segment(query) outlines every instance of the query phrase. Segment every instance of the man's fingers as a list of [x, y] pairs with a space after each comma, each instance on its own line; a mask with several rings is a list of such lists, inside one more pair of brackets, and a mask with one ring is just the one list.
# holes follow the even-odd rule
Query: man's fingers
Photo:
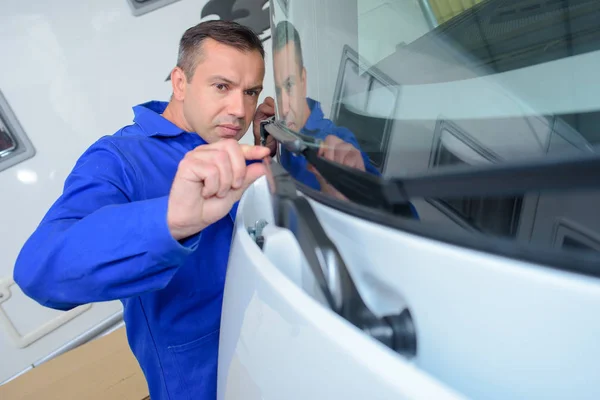
[[213, 196], [219, 191], [220, 185], [220, 172], [217, 166], [213, 163], [209, 161], [195, 160], [190, 160], [185, 167], [193, 173], [203, 184], [201, 195], [206, 198]]
[[274, 100], [270, 97], [267, 97], [264, 101], [264, 102], [259, 105], [256, 111], [256, 116], [261, 120], [271, 116], [275, 114], [275, 104]]
[[266, 97], [262, 104], [259, 107], [259, 109], [263, 109], [271, 111], [274, 113], [275, 106], [275, 102], [273, 98], [271, 97]]
[[364, 166], [364, 162], [360, 151], [350, 144], [346, 144], [345, 147], [342, 163], [343, 164], [351, 167], [357, 169], [364, 171], [365, 170]]
[[332, 145], [326, 145], [328, 144], [325, 145], [324, 154], [325, 158], [331, 160], [331, 161], [335, 161], [336, 148]]
[[269, 135], [267, 138], [265, 146], [270, 149], [270, 155], [273, 156], [277, 153], [277, 143], [275, 139], [271, 136]]
[[243, 194], [246, 189], [259, 178], [266, 173], [265, 166], [261, 163], [254, 163], [247, 167], [246, 173], [242, 187], [238, 189], [234, 190], [230, 192], [233, 201], [239, 201]]
[[234, 177], [231, 160], [228, 152], [223, 149], [212, 148], [210, 149], [204, 149], [204, 151], [192, 153], [193, 159], [203, 163], [212, 164], [217, 168], [219, 175], [218, 179], [219, 185], [216, 195], [219, 197], [224, 197], [231, 187]]
[[232, 183], [231, 187], [236, 189], [242, 186], [243, 182], [246, 172], [246, 165], [245, 158], [239, 143], [233, 140], [222, 143], [225, 150], [229, 155], [232, 171]]
[[317, 154], [319, 157], [323, 157], [325, 153], [325, 148], [324, 144], [323, 145], [322, 143], [318, 149]]
[[259, 160], [266, 157], [270, 154], [270, 148], [262, 146], [240, 145], [242, 153], [243, 153], [245, 160]]
[[236, 189], [242, 186], [246, 171], [246, 160], [250, 160], [264, 158], [264, 154], [269, 152], [268, 148], [258, 147], [261, 149], [268, 149], [266, 150], [248, 150], [258, 146], [243, 145], [233, 139], [229, 139], [227, 140], [222, 140], [212, 145], [211, 145], [228, 153], [232, 172], [232, 183], [229, 187]]
[[360, 153], [353, 145], [342, 140], [332, 135], [328, 135], [319, 150], [319, 156], [343, 165], [359, 169], [364, 170], [364, 164]]
[[216, 151], [214, 158], [214, 163], [217, 167], [219, 171], [219, 189], [216, 195], [219, 197], [224, 197], [231, 188], [233, 180], [233, 176], [232, 165], [229, 154], [225, 151]]
[[275, 108], [274, 104], [263, 103], [258, 107], [258, 111], [265, 114], [270, 115], [274, 114]]
[[276, 141], [273, 137], [269, 135], [266, 139], [266, 146], [264, 147], [269, 147], [267, 148], [271, 149], [275, 146], [276, 142]]
[[261, 163], [255, 163], [248, 166], [247, 168], [243, 186], [242, 187], [244, 191], [246, 189], [259, 178], [265, 174], [266, 172], [265, 166]]
[[[205, 187], [202, 193], [204, 197], [217, 195], [219, 197], [225, 197], [229, 191], [238, 189], [243, 187], [248, 169], [246, 165], [246, 160], [258, 160], [267, 157], [271, 152], [269, 148], [261, 146], [240, 145], [237, 141], [233, 140], [223, 140], [207, 146], [200, 146], [188, 156], [187, 167], [192, 169], [193, 174], [200, 180], [204, 181]], [[203, 165], [206, 169], [208, 165], [212, 165], [211, 172], [204, 172], [198, 169], [196, 165]], [[216, 177], [211, 176], [214, 171], [217, 171]], [[216, 182], [216, 189], [214, 186]]]
[[352, 167], [354, 167], [355, 163], [356, 153], [353, 146], [349, 144], [342, 144], [339, 148], [338, 154], [337, 155], [339, 159], [338, 163]]

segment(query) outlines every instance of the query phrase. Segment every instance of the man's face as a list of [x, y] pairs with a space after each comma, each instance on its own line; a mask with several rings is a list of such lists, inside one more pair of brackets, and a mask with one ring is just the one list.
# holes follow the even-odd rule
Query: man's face
[[184, 83], [183, 113], [189, 128], [198, 134], [210, 144], [224, 138], [233, 138], [238, 140], [244, 135], [254, 116], [259, 95], [261, 91], [265, 72], [264, 61], [258, 51], [244, 52], [208, 38], [202, 45], [201, 57], [191, 80]]
[[290, 129], [298, 131], [304, 126], [307, 116], [305, 115], [306, 103], [306, 73], [305, 69], [300, 67], [296, 54], [294, 42], [289, 42], [281, 49], [276, 52], [274, 56], [274, 71], [279, 119], [284, 121]]

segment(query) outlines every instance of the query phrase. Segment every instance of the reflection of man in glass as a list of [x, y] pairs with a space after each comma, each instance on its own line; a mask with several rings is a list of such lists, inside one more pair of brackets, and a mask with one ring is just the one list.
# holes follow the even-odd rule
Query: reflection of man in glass
[[[278, 119], [286, 124], [292, 130], [315, 137], [323, 141], [320, 152], [321, 156], [344, 165], [379, 175], [378, 170], [370, 164], [368, 156], [359, 150], [359, 145], [354, 135], [346, 128], [335, 126], [331, 120], [325, 118], [319, 102], [307, 97], [307, 85], [306, 70], [304, 66], [300, 39], [297, 31], [289, 21], [283, 21], [278, 24], [272, 36], [273, 42], [274, 72], [278, 106]], [[317, 190], [329, 191], [333, 189], [327, 185], [317, 172], [309, 166], [304, 158], [295, 156], [284, 150], [280, 155], [280, 162], [297, 180]]]

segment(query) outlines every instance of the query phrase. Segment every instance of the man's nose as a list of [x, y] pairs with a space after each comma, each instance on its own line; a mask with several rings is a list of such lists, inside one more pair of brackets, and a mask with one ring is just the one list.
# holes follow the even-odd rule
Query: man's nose
[[245, 102], [245, 96], [244, 92], [240, 93], [235, 92], [231, 94], [229, 101], [229, 108], [228, 113], [233, 116], [239, 119], [243, 119], [246, 115]]
[[290, 108], [290, 96], [284, 91], [283, 90], [280, 96], [281, 111], [282, 117], [286, 117], [288, 113]]

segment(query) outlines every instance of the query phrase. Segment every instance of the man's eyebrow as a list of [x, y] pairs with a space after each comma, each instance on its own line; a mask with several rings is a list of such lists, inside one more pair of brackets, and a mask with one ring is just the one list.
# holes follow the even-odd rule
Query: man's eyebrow
[[[230, 79], [224, 77], [219, 75], [212, 75], [209, 80], [212, 81], [220, 81], [234, 86], [238, 86], [238, 83], [235, 82]], [[258, 90], [262, 91], [263, 89], [263, 85], [259, 84], [247, 89], [244, 90]]]
[[219, 75], [214, 75], [209, 78], [210, 81], [222, 81], [222, 82], [234, 85], [237, 85], [237, 83], [233, 81], [232, 80]]

